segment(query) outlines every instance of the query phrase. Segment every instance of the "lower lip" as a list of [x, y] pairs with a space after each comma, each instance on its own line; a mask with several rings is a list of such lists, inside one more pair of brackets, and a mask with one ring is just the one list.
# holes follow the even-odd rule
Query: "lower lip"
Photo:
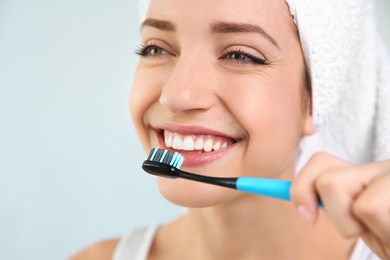
[[160, 145], [163, 149], [175, 151], [181, 154], [185, 159], [183, 165], [183, 166], [194, 167], [201, 166], [212, 162], [222, 157], [234, 147], [237, 143], [237, 142], [222, 149], [217, 151], [207, 152], [201, 152], [197, 153], [196, 151], [174, 150], [171, 148], [166, 147], [164, 140], [160, 137]]

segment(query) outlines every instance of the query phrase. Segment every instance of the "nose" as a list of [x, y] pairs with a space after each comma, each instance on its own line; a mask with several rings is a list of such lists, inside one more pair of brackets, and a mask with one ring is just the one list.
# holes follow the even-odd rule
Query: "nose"
[[206, 59], [200, 58], [194, 55], [191, 57], [179, 57], [164, 86], [159, 99], [160, 104], [167, 108], [174, 113], [183, 113], [191, 111], [202, 111], [210, 109], [213, 105], [216, 97], [213, 90], [214, 82], [213, 70], [210, 62], [207, 62]]

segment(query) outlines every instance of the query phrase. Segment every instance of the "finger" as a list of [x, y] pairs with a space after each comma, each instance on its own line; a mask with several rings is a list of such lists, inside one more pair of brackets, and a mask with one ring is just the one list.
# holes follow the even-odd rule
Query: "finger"
[[291, 200], [296, 206], [301, 219], [304, 224], [309, 225], [314, 224], [318, 216], [318, 199], [317, 194], [315, 188], [315, 181], [323, 172], [328, 171], [335, 168], [348, 166], [348, 163], [338, 158], [332, 156], [325, 153], [317, 153], [312, 157], [306, 165], [296, 177], [292, 183], [290, 192]]
[[371, 181], [366, 189], [357, 197], [352, 209], [353, 215], [357, 218], [373, 233], [379, 238], [386, 243], [390, 243], [390, 173], [377, 176]]
[[354, 202], [354, 197], [356, 196], [364, 189], [367, 178], [360, 174], [359, 175], [358, 167], [349, 166], [351, 167], [344, 167], [340, 169], [332, 170], [319, 176], [316, 181], [315, 184], [316, 189], [322, 199], [322, 200], [326, 213], [340, 233], [346, 237], [353, 237], [362, 233], [365, 231], [365, 227], [357, 217], [356, 218], [351, 209]]

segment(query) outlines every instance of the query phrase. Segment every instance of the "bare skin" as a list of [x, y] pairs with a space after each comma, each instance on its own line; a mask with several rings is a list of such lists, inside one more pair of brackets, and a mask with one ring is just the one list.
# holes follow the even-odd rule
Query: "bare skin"
[[[172, 223], [162, 227], [158, 232], [150, 252], [150, 259], [347, 259], [351, 252], [355, 239], [346, 239], [340, 235], [325, 216], [321, 216], [314, 228], [306, 228], [297, 217], [293, 217], [284, 223], [284, 215], [296, 214], [293, 205], [283, 202], [275, 202], [280, 205], [278, 212], [268, 212], [268, 214], [261, 214], [265, 219], [252, 219], [252, 222], [240, 221], [240, 217], [246, 220], [251, 219], [248, 215], [259, 213], [263, 209], [257, 205], [251, 205], [251, 211], [244, 208], [244, 203], [241, 213], [237, 214], [236, 209], [231, 213], [230, 217], [226, 219], [227, 214], [219, 212], [219, 209], [213, 208], [191, 210], [189, 214]], [[261, 205], [275, 203], [272, 199], [258, 200]], [[255, 203], [252, 199], [250, 204]]]
[[[159, 189], [163, 196], [173, 203], [189, 208], [188, 212], [178, 219], [159, 228], [149, 253], [149, 259], [348, 259], [359, 236], [381, 257], [389, 259], [390, 224], [389, 220], [390, 190], [390, 161], [356, 166], [327, 154], [317, 154], [295, 178], [295, 164], [300, 138], [315, 133], [310, 110], [304, 95], [304, 60], [298, 36], [285, 1], [253, 0], [212, 1], [200, 0], [195, 3], [179, 0], [152, 0], [147, 19], [141, 27], [142, 49], [130, 98], [130, 112], [140, 140], [147, 153], [153, 147], [176, 149], [168, 145], [163, 134], [197, 136], [221, 136], [233, 142], [216, 157], [217, 152], [203, 153], [198, 157], [211, 155], [206, 164], [195, 158], [190, 166], [183, 165], [184, 170], [207, 175], [237, 177], [246, 175], [294, 180], [291, 194], [293, 203], [241, 193], [223, 188], [182, 180], [158, 179]], [[110, 240], [86, 249], [72, 259], [110, 259], [118, 240]], [[320, 211], [317, 204], [317, 193], [321, 198], [327, 212]], [[188, 156], [195, 151], [180, 151]]]
[[99, 242], [84, 249], [79, 252], [73, 256], [68, 259], [70, 260], [87, 260], [91, 259], [98, 260], [105, 260], [112, 259], [113, 254], [119, 240], [120, 239], [114, 239], [110, 240], [107, 240]]

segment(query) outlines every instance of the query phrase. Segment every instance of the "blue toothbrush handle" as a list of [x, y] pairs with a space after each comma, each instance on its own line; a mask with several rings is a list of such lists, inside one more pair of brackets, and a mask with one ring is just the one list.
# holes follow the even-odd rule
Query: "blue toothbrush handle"
[[[236, 189], [241, 191], [259, 195], [275, 198], [283, 200], [291, 201], [290, 193], [291, 181], [284, 180], [263, 178], [249, 177], [239, 177], [236, 181]], [[322, 203], [320, 199], [318, 199], [319, 206], [322, 208], [323, 207]]]
[[264, 196], [291, 201], [290, 194], [291, 181], [272, 179], [265, 178], [243, 177], [239, 177], [236, 182], [236, 186], [237, 190], [251, 193]]

